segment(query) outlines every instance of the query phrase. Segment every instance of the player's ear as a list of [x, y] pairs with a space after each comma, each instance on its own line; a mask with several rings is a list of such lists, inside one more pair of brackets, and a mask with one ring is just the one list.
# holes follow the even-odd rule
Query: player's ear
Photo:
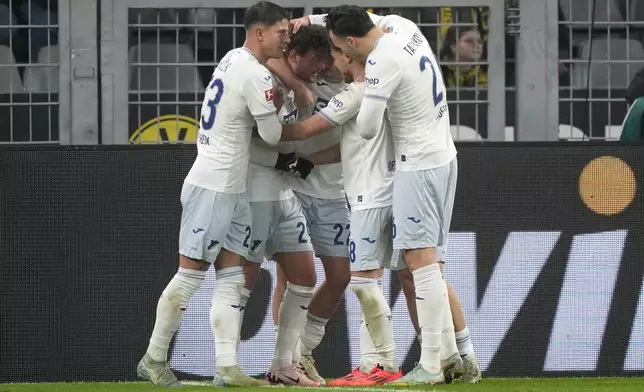
[[357, 42], [355, 38], [353, 37], [347, 37], [346, 39], [348, 44], [353, 47], [357, 46]]
[[265, 31], [264, 30], [261, 26], [257, 26], [256, 28], [255, 26], [254, 34], [257, 39], [259, 42], [263, 42], [264, 40], [264, 35]]
[[289, 52], [288, 50], [287, 56], [288, 60], [295, 61], [297, 60], [297, 54], [295, 50], [290, 50]]

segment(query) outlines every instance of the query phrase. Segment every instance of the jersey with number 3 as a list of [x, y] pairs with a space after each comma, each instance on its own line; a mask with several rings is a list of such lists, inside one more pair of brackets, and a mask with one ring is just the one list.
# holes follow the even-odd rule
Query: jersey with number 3
[[273, 99], [274, 91], [272, 74], [262, 65], [250, 50], [243, 47], [228, 52], [216, 68], [206, 90], [200, 117], [200, 127], [197, 139], [198, 156], [184, 182], [222, 193], [242, 193], [246, 191], [250, 144], [253, 126], [257, 120], [277, 115]]
[[398, 34], [385, 34], [378, 40], [372, 53], [368, 56], [365, 68], [365, 99], [374, 99], [387, 102], [387, 112], [391, 124], [396, 156], [396, 171], [417, 171], [431, 169], [449, 164], [456, 155], [456, 149], [450, 133], [450, 122], [444, 82], [434, 54], [421, 32], [409, 32]]

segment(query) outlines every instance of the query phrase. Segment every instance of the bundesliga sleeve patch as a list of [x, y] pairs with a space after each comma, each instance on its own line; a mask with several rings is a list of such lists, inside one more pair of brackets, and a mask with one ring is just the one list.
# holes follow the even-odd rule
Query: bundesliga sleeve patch
[[272, 89], [269, 89], [265, 90], [265, 97], [267, 102], [272, 102], [274, 97], [274, 90]]

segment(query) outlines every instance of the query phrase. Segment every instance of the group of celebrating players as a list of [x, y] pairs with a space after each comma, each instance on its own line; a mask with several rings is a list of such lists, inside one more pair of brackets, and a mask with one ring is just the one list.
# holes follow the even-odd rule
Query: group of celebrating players
[[[275, 3], [260, 1], [245, 11], [246, 41], [242, 47], [229, 51], [215, 69], [205, 93], [197, 142], [198, 155], [184, 183], [181, 194], [182, 212], [179, 246], [179, 269], [160, 297], [151, 342], [137, 369], [138, 376], [160, 386], [177, 388], [180, 384], [168, 365], [168, 349], [191, 297], [200, 289], [211, 263], [217, 269], [210, 317], [216, 348], [215, 386], [259, 386], [271, 383], [307, 386], [326, 384], [315, 368], [312, 352], [324, 337], [325, 327], [348, 287], [356, 294], [363, 311], [360, 366], [348, 375], [327, 385], [362, 386], [382, 384], [412, 385], [448, 383], [455, 379], [474, 384], [482, 378], [458, 298], [443, 278], [441, 267], [453, 208], [457, 178], [456, 150], [451, 136], [444, 81], [429, 43], [414, 23], [397, 15], [377, 16], [355, 6], [338, 6], [324, 15], [313, 15], [290, 21], [288, 12]], [[265, 381], [245, 375], [238, 367], [237, 352], [244, 310], [265, 257], [278, 263], [278, 281], [272, 303], [277, 345]], [[421, 346], [421, 357], [416, 367], [403, 377], [396, 360], [390, 309], [379, 284], [385, 267], [398, 272]], [[313, 251], [322, 260], [326, 280], [317, 290]]]

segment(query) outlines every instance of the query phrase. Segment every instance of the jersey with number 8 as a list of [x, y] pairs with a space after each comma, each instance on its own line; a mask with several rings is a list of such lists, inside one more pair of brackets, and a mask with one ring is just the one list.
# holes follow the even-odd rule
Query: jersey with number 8
[[408, 31], [407, 34], [388, 33], [383, 35], [377, 42], [373, 51], [368, 57], [365, 70], [366, 78], [365, 99], [375, 99], [387, 102], [387, 112], [390, 120], [396, 155], [396, 171], [418, 171], [448, 165], [456, 155], [456, 149], [450, 133], [450, 123], [444, 82], [434, 54], [426, 40], [419, 32]]
[[248, 49], [241, 47], [228, 52], [216, 68], [206, 90], [200, 117], [200, 128], [197, 139], [198, 156], [184, 182], [221, 193], [237, 194], [245, 192], [246, 188], [252, 130], [256, 120], [276, 115], [276, 109], [273, 100], [273, 78], [271, 74]]

